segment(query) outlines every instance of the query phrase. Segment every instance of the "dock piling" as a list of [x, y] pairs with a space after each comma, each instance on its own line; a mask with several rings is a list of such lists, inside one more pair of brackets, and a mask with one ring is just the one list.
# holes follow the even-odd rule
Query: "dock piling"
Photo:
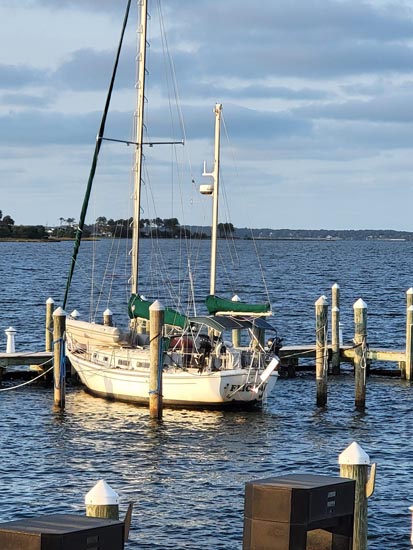
[[412, 371], [413, 349], [413, 339], [412, 335], [413, 331], [413, 289], [412, 287], [407, 290], [406, 295], [406, 339], [405, 362], [400, 365], [401, 369], [401, 377], [411, 381], [413, 375]]
[[331, 322], [331, 332], [332, 354], [332, 374], [336, 375], [340, 374], [340, 303], [340, 287], [336, 282], [332, 287], [332, 299]]
[[327, 339], [328, 317], [328, 304], [325, 296], [321, 296], [315, 303], [316, 319], [316, 366], [317, 406], [322, 407], [327, 404], [327, 385], [328, 363], [328, 343]]
[[113, 325], [113, 315], [112, 311], [108, 308], [103, 312], [103, 322], [105, 326], [109, 326], [112, 327]]
[[45, 352], [51, 352], [53, 348], [53, 319], [54, 301], [50, 296], [46, 301], [46, 309], [45, 332]]
[[361, 298], [353, 304], [354, 315], [355, 331], [354, 338], [355, 350], [354, 361], [355, 383], [355, 404], [356, 408], [365, 409], [366, 391], [367, 363], [367, 305]]
[[92, 517], [103, 518], [118, 520], [119, 518], [119, 496], [103, 479], [98, 482], [95, 485], [85, 496], [86, 516]]
[[15, 336], [17, 331], [12, 327], [10, 326], [5, 332], [7, 338], [6, 347], [6, 353], [15, 353]]
[[368, 516], [368, 498], [374, 492], [376, 465], [372, 464], [370, 473], [370, 477], [368, 480], [368, 471], [370, 463], [370, 459], [361, 446], [354, 442], [339, 455], [340, 477], [342, 477], [355, 480], [355, 499], [354, 518], [353, 541], [353, 550], [367, 550]]
[[63, 410], [65, 406], [65, 389], [66, 384], [65, 377], [65, 347], [64, 338], [66, 327], [66, 312], [60, 307], [53, 312], [53, 333], [54, 355], [54, 404]]
[[150, 367], [149, 390], [149, 410], [151, 418], [161, 419], [163, 406], [162, 399], [162, 379], [163, 357], [163, 341], [164, 307], [157, 299], [149, 308], [150, 318]]

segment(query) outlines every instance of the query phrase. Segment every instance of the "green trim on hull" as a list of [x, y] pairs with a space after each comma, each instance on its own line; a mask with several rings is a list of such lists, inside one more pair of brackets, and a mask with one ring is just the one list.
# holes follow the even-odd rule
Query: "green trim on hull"
[[206, 299], [206, 304], [209, 314], [215, 315], [219, 312], [226, 312], [252, 314], [271, 314], [271, 306], [269, 302], [258, 304], [254, 304], [223, 298], [213, 295], [208, 295]]
[[[137, 294], [132, 294], [128, 304], [128, 314], [131, 319], [138, 318], [142, 318], [148, 320], [150, 319], [149, 308], [153, 303], [153, 301], [143, 300], [141, 296]], [[182, 328], [182, 329], [186, 327], [188, 323], [187, 317], [170, 308], [165, 308], [164, 319], [165, 324], [166, 324]]]

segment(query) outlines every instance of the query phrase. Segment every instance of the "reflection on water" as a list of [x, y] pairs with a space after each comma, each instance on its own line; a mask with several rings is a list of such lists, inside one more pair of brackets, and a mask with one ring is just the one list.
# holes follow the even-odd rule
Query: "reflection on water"
[[[240, 413], [211, 411], [165, 410], [162, 423], [152, 422], [146, 409], [123, 403], [110, 402], [89, 395], [80, 388], [69, 388], [66, 410], [60, 413], [54, 409], [52, 390], [42, 388], [33, 388], [0, 394], [0, 409], [3, 425], [0, 467], [3, 488], [0, 509], [2, 521], [53, 512], [84, 513], [84, 496], [99, 479], [104, 479], [121, 495], [121, 514], [125, 513], [128, 502], [135, 502], [130, 548], [241, 549], [242, 538], [244, 485], [248, 480], [294, 472], [320, 473], [339, 475], [338, 456], [353, 440], [358, 441], [378, 464], [377, 489], [370, 502], [371, 548], [408, 548], [409, 526], [408, 507], [411, 503], [409, 466], [412, 449], [409, 418], [412, 393], [410, 386], [391, 379], [373, 380], [368, 391], [368, 408], [364, 414], [355, 411], [352, 404], [354, 387], [352, 376], [346, 375], [331, 382], [327, 409], [320, 410], [315, 407], [315, 383], [311, 376], [301, 376], [294, 380], [280, 380], [278, 390], [262, 411]], [[391, 421], [397, 419], [397, 432]]]
[[[129, 548], [150, 549], [232, 550], [241, 548], [244, 488], [246, 481], [285, 473], [302, 472], [339, 475], [338, 455], [355, 439], [378, 465], [376, 490], [369, 502], [369, 550], [409, 549], [410, 507], [413, 502], [410, 469], [413, 446], [411, 435], [413, 391], [411, 385], [394, 378], [369, 378], [365, 413], [354, 410], [354, 378], [349, 374], [330, 380], [327, 407], [319, 410], [315, 405], [315, 382], [312, 375], [303, 375], [291, 380], [279, 380], [263, 411], [245, 412], [165, 410], [162, 423], [151, 422], [147, 409], [123, 403], [110, 402], [90, 396], [80, 388], [69, 388], [65, 412], [54, 410], [51, 389], [26, 387], [22, 390], [0, 393], [1, 442], [0, 461], [1, 480], [0, 521], [46, 513], [67, 512], [84, 513], [84, 496], [98, 480], [103, 478], [121, 495], [121, 511], [124, 515], [129, 501], [136, 503]], [[322, 294], [328, 295], [333, 282], [340, 283], [345, 339], [352, 334], [352, 304], [361, 296], [368, 303], [370, 344], [396, 348], [404, 343], [405, 292], [413, 283], [405, 269], [413, 250], [411, 243], [267, 243], [262, 244], [263, 260], [278, 328], [287, 343], [314, 342], [314, 301]], [[49, 248], [44, 245], [1, 243], [4, 261], [0, 263], [0, 347], [5, 348], [4, 330], [11, 325], [18, 329], [17, 344], [20, 349], [42, 349], [44, 336], [44, 303], [49, 295], [58, 301], [63, 289], [65, 272], [61, 269], [71, 249], [71, 243], [61, 243]], [[245, 295], [252, 291], [249, 270], [238, 270], [245, 277], [241, 287]], [[247, 263], [253, 244], [239, 243], [244, 253], [240, 260]], [[81, 280], [76, 279], [75, 299], [84, 299]], [[172, 242], [164, 252], [174, 255]], [[31, 316], [24, 307], [29, 297]], [[86, 302], [79, 309], [89, 311]]]

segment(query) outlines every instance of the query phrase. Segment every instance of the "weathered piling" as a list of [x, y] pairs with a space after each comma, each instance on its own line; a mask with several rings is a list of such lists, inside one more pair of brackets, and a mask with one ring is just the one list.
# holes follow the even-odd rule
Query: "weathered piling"
[[410, 381], [413, 375], [412, 371], [413, 349], [413, 336], [412, 338], [413, 330], [413, 288], [409, 288], [406, 293], [406, 341], [405, 358], [405, 362], [401, 364], [401, 378], [404, 378]]
[[112, 327], [113, 325], [113, 315], [112, 311], [108, 308], [104, 311], [103, 316], [103, 321], [105, 326], [109, 326]]
[[5, 332], [7, 338], [6, 345], [6, 353], [15, 353], [15, 335], [17, 331], [12, 327], [10, 326]]
[[85, 496], [86, 516], [119, 520], [119, 496], [104, 480], [100, 480]]
[[354, 315], [355, 331], [354, 338], [355, 350], [354, 360], [355, 382], [355, 404], [356, 408], [365, 409], [366, 391], [367, 357], [367, 305], [361, 298], [353, 304]]
[[340, 287], [336, 282], [332, 287], [332, 299], [331, 322], [331, 332], [332, 354], [331, 369], [332, 367], [332, 374], [340, 374]]
[[50, 296], [46, 301], [46, 308], [45, 331], [45, 352], [51, 352], [53, 348], [53, 317], [54, 301]]
[[340, 473], [341, 477], [348, 478], [356, 481], [355, 492], [354, 523], [353, 534], [353, 550], [367, 550], [368, 518], [368, 497], [372, 495], [374, 491], [376, 465], [372, 464], [369, 481], [368, 478], [368, 471], [370, 463], [370, 458], [360, 446], [355, 441], [339, 455]]
[[53, 333], [54, 355], [54, 404], [58, 407], [63, 409], [65, 406], [65, 349], [64, 338], [66, 326], [66, 312], [60, 307], [55, 310], [53, 314]]
[[315, 302], [316, 322], [316, 368], [317, 406], [321, 407], [326, 405], [327, 401], [327, 385], [328, 363], [328, 343], [327, 339], [328, 317], [328, 305], [326, 297], [322, 296]]
[[[239, 329], [236, 329], [232, 330], [232, 340], [233, 346], [237, 348], [240, 347], [240, 331]], [[241, 301], [240, 300], [239, 296], [235, 294], [232, 298], [232, 301], [237, 302]]]
[[150, 367], [149, 390], [149, 411], [152, 418], [161, 419], [163, 406], [162, 399], [162, 378], [163, 356], [163, 337], [162, 339], [164, 320], [164, 306], [157, 300], [149, 307], [150, 317]]

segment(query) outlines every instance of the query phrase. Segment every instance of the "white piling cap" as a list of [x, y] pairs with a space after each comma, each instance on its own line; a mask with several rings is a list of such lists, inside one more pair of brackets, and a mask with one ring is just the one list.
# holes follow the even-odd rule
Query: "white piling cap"
[[316, 306], [321, 306], [328, 305], [327, 299], [324, 295], [320, 297], [315, 303]]
[[103, 315], [108, 316], [113, 315], [112, 311], [108, 308], [103, 312]]
[[339, 312], [340, 311], [338, 307], [334, 306], [332, 309], [332, 312]]
[[413, 294], [413, 287], [410, 287], [406, 292], [406, 294]]
[[354, 303], [353, 308], [354, 309], [367, 309], [367, 304], [360, 298]]
[[344, 450], [339, 456], [339, 464], [356, 465], [370, 465], [370, 459], [366, 452], [364, 451], [358, 443], [354, 441], [351, 445]]
[[78, 319], [76, 318], [80, 317], [80, 313], [76, 309], [72, 311], [70, 315], [73, 319]]
[[53, 316], [66, 316], [66, 312], [64, 311], [62, 307], [58, 307], [53, 313]]
[[85, 496], [85, 505], [114, 505], [119, 504], [119, 496], [104, 480], [100, 480]]
[[339, 283], [334, 283], [336, 284], [333, 284], [332, 288], [335, 289], [339, 289], [340, 288], [338, 284]]
[[241, 301], [238, 295], [236, 293], [232, 298], [231, 300], [235, 302], [239, 302]]
[[14, 329], [11, 325], [9, 328], [5, 330], [5, 333], [8, 334], [16, 333], [17, 332], [16, 329]]
[[149, 311], [162, 311], [165, 309], [161, 302], [159, 300], [155, 300], [152, 304], [153, 305], [149, 306]]
[[53, 299], [54, 298], [49, 297], [46, 301], [46, 304], [53, 304], [55, 303]]

